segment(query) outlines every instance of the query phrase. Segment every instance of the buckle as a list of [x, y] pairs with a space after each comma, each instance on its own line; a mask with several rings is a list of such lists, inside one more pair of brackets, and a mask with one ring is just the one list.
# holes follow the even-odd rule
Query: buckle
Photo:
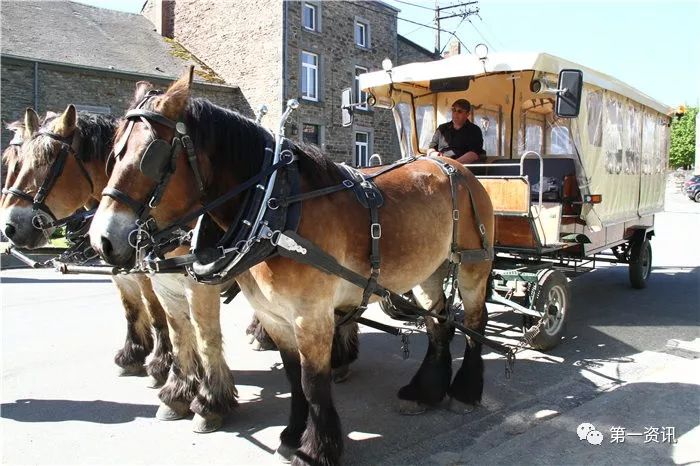
[[459, 219], [459, 210], [455, 209], [454, 211], [453, 209], [453, 216], [452, 214], [453, 220], [454, 221], [458, 221]]
[[479, 227], [479, 231], [483, 237], [484, 236], [486, 235], [486, 230], [484, 224], [480, 224]]
[[352, 188], [354, 185], [353, 181], [346, 179], [341, 183], [347, 188]]
[[382, 234], [381, 229], [381, 225], [378, 223], [372, 223], [370, 227], [370, 232], [372, 240], [373, 239], [380, 239]]

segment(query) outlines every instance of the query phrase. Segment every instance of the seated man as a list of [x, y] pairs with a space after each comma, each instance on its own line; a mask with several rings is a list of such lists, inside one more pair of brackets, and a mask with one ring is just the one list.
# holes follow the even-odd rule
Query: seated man
[[486, 163], [486, 154], [483, 148], [483, 138], [481, 130], [478, 126], [469, 121], [468, 115], [472, 105], [465, 99], [457, 99], [452, 106], [452, 121], [440, 125], [435, 132], [426, 155], [448, 157], [456, 160], [463, 164], [474, 163]]

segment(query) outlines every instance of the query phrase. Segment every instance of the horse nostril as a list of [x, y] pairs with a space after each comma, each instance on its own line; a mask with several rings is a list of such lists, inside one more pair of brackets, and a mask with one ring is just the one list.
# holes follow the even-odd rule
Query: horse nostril
[[6, 224], [4, 231], [5, 236], [9, 239], [11, 239], [16, 233], [16, 229], [13, 225], [9, 224]]
[[102, 252], [104, 257], [111, 257], [112, 253], [112, 245], [109, 239], [103, 236], [101, 239], [101, 244]]

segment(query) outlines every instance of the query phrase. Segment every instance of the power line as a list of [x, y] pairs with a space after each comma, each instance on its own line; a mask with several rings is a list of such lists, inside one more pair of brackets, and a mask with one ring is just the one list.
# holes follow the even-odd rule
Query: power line
[[483, 19], [478, 13], [477, 16], [482, 23], [488, 31], [491, 36], [498, 42], [500, 47], [504, 49], [508, 49], [507, 48], [504, 44], [499, 38], [493, 31], [488, 24]]
[[468, 53], [472, 53], [463, 41], [454, 33], [450, 31], [445, 30], [436, 28], [436, 27], [417, 22], [403, 18], [397, 18], [403, 21], [421, 26], [427, 28], [440, 31], [440, 32], [444, 32], [452, 36], [466, 49]]
[[496, 49], [481, 32], [474, 24], [471, 20], [468, 20], [469, 22], [479, 35], [492, 50], [496, 51]]
[[397, 3], [404, 4], [419, 8], [425, 9], [427, 10], [434, 11], [433, 8], [405, 1], [399, 0], [393, 0]]

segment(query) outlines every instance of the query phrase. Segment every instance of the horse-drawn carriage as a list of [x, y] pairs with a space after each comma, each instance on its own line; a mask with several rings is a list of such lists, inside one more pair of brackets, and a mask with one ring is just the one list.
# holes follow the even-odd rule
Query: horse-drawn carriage
[[[393, 68], [386, 60], [384, 70], [360, 75], [360, 88], [372, 107], [393, 109], [400, 146], [403, 157], [424, 155], [438, 123], [451, 120], [451, 103], [462, 97], [472, 102], [472, 121], [482, 129], [488, 163], [468, 165], [489, 193], [496, 217], [492, 302], [507, 306], [524, 315], [525, 336], [536, 349], [552, 349], [561, 339], [570, 305], [567, 279], [594, 268], [597, 262], [626, 263], [629, 267], [629, 277], [633, 288], [644, 288], [651, 271], [652, 254], [650, 240], [654, 233], [654, 213], [663, 210], [671, 109], [614, 78], [548, 54], [495, 54], [486, 56], [460, 55], [433, 62], [408, 64]], [[347, 89], [344, 94], [345, 124], [351, 123], [350, 95]]]
[[[557, 92], [552, 93], [549, 79], [568, 64], [546, 55], [518, 61], [457, 57], [430, 64], [409, 65], [363, 76], [361, 84], [372, 96], [370, 104], [394, 108], [404, 159], [395, 164], [360, 171], [331, 162], [315, 149], [284, 139], [284, 123], [296, 103], [290, 100], [276, 137], [253, 121], [191, 95], [192, 69], [163, 93], [147, 83], [137, 84], [132, 107], [121, 121], [100, 122], [69, 105], [63, 113], [40, 126], [33, 110], [25, 115], [27, 137], [3, 198], [4, 233], [18, 246], [36, 247], [55, 226], [72, 218], [72, 212], [93, 200], [100, 202], [89, 229], [89, 245], [110, 265], [94, 268], [108, 274], [152, 274], [147, 290], [163, 306], [172, 342], [172, 355], [164, 346], [158, 419], [175, 420], [194, 412], [193, 429], [200, 433], [218, 429], [236, 404], [236, 386], [223, 354], [218, 294], [235, 280], [279, 349], [292, 390], [290, 422], [280, 435], [280, 453], [302, 464], [338, 464], [342, 450], [342, 432], [331, 394], [332, 369], [357, 357], [356, 323], [371, 299], [383, 299], [393, 317], [422, 319], [430, 337], [424, 361], [409, 383], [399, 390], [402, 411], [414, 414], [449, 397], [450, 408], [464, 413], [480, 402], [484, 384], [481, 344], [491, 345], [512, 357], [513, 351], [483, 337], [487, 318], [485, 300], [504, 303], [538, 322], [529, 336], [536, 347], [550, 348], [559, 340], [569, 302], [565, 273], [576, 272], [602, 250], [614, 248], [610, 261], [629, 262], [633, 285], [643, 286], [650, 272], [653, 213], [662, 208], [667, 136], [663, 106], [610, 78], [584, 69], [585, 86], [580, 71], [562, 71]], [[457, 95], [479, 103], [474, 116], [482, 129], [491, 158], [479, 180], [456, 161], [419, 157], [439, 118], [444, 118]], [[461, 366], [453, 377], [449, 344], [456, 328], [468, 335]], [[562, 121], [554, 116], [578, 116], [581, 96], [586, 97], [583, 118]], [[456, 319], [456, 295], [462, 299], [463, 324]], [[412, 289], [417, 305], [401, 296]]]

